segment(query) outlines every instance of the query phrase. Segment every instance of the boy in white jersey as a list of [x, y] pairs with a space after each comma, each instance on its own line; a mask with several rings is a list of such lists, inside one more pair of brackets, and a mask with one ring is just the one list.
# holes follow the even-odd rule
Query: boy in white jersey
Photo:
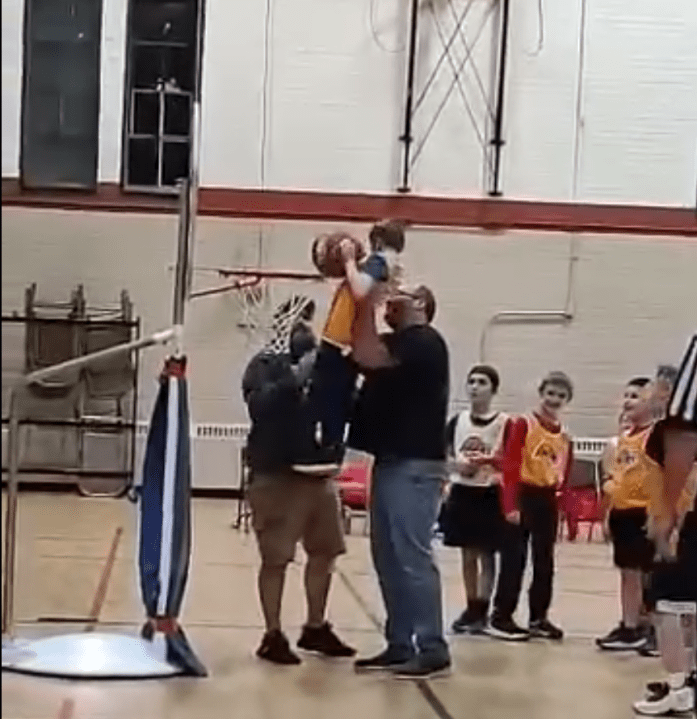
[[491, 411], [491, 403], [500, 383], [499, 376], [495, 368], [485, 365], [476, 365], [470, 369], [467, 378], [467, 393], [471, 403], [469, 411], [460, 412], [451, 419], [445, 432], [451, 468], [449, 493], [441, 512], [440, 522], [445, 545], [460, 547], [462, 554], [462, 567], [467, 607], [451, 626], [454, 633], [481, 634], [486, 626], [490, 599], [495, 581], [495, 553], [499, 547], [503, 517], [499, 495], [500, 476], [498, 455], [503, 444], [508, 419], [505, 414]]

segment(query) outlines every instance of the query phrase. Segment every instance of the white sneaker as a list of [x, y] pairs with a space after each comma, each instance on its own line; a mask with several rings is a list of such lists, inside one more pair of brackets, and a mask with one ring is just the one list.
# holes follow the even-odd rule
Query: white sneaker
[[666, 681], [648, 684], [645, 698], [633, 704], [634, 711], [638, 714], [646, 716], [670, 716], [688, 714], [694, 710], [694, 692], [692, 687], [685, 685], [677, 689], [671, 688]]

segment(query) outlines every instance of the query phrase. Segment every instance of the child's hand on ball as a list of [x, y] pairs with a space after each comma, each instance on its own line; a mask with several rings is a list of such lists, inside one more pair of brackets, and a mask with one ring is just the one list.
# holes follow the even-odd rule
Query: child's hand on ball
[[356, 260], [356, 247], [355, 242], [348, 238], [346, 238], [341, 241], [340, 246], [340, 251], [342, 259], [345, 263]]

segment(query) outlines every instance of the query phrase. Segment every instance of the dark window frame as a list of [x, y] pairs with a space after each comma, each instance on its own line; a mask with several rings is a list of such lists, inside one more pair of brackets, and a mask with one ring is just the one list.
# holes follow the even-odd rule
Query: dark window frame
[[[126, 40], [126, 58], [124, 82], [120, 179], [119, 183], [123, 192], [160, 195], [170, 195], [178, 193], [176, 185], [162, 184], [163, 168], [163, 159], [160, 154], [158, 161], [158, 184], [136, 184], [129, 182], [129, 162], [130, 140], [136, 139], [154, 138], [155, 136], [132, 132], [134, 125], [135, 95], [142, 92], [159, 93], [160, 108], [173, 96], [189, 96], [189, 131], [187, 136], [179, 134], [171, 136], [158, 131], [157, 144], [159, 153], [164, 153], [164, 143], [175, 145], [187, 143], [188, 147], [188, 159], [189, 165], [192, 157], [192, 146], [195, 141], [194, 112], [195, 104], [200, 101], [203, 51], [203, 37], [205, 30], [205, 0], [185, 0], [194, 7], [192, 13], [196, 20], [192, 45], [186, 44], [192, 51], [194, 64], [193, 77], [193, 86], [191, 91], [174, 88], [165, 84], [148, 88], [135, 86], [134, 80], [136, 59], [135, 54], [136, 46], [159, 45], [157, 41], [139, 40], [136, 36], [133, 25], [137, 4], [142, 4], [144, 0], [129, 0], [127, 11]], [[182, 46], [182, 41], [173, 41], [172, 46]], [[161, 131], [164, 120], [161, 114], [159, 123]]]
[[96, 103], [96, 130], [94, 138], [94, 167], [91, 181], [86, 184], [81, 182], [60, 181], [47, 184], [42, 183], [36, 184], [26, 182], [27, 129], [28, 117], [30, 109], [29, 93], [32, 69], [32, 0], [24, 0], [22, 38], [22, 75], [21, 79], [19, 141], [18, 164], [19, 184], [22, 189], [31, 190], [96, 190], [99, 182], [101, 92], [102, 52], [103, 48], [102, 37], [104, 14], [104, 0], [94, 0], [99, 5], [96, 32], [96, 75], [97, 79], [95, 99]]

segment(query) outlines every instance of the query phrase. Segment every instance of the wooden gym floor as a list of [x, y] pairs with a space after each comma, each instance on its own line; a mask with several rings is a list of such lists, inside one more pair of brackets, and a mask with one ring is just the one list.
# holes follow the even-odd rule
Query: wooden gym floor
[[[237, 503], [219, 500], [194, 501], [195, 546], [191, 573], [182, 620], [190, 639], [211, 675], [206, 679], [175, 679], [135, 682], [70, 682], [3, 673], [2, 716], [6, 719], [340, 719], [524, 719], [621, 719], [633, 716], [630, 705], [646, 681], [661, 674], [657, 659], [599, 654], [592, 644], [593, 637], [615, 625], [617, 617], [616, 578], [608, 546], [583, 540], [559, 545], [557, 587], [553, 616], [568, 632], [562, 645], [538, 643], [511, 645], [486, 638], [450, 638], [455, 667], [450, 677], [423, 682], [402, 681], [371, 675], [355, 675], [351, 663], [307, 657], [300, 667], [277, 667], [261, 662], [253, 655], [263, 631], [256, 596], [257, 555], [253, 535], [230, 528]], [[142, 617], [135, 563], [135, 507], [125, 500], [88, 499], [64, 495], [20, 495], [16, 602], [19, 636], [30, 637], [84, 630], [86, 625], [46, 623], [46, 618], [95, 616], [110, 631], [136, 632]], [[363, 654], [380, 650], [383, 642], [374, 622], [381, 620], [381, 607], [361, 520], [355, 520], [348, 553], [340, 559], [330, 601], [330, 618], [340, 634]], [[292, 642], [297, 638], [304, 617], [300, 565], [292, 565], [287, 584], [283, 619]], [[448, 623], [462, 609], [458, 556], [454, 550], [440, 549]], [[108, 579], [105, 593], [98, 591], [102, 577]]]

